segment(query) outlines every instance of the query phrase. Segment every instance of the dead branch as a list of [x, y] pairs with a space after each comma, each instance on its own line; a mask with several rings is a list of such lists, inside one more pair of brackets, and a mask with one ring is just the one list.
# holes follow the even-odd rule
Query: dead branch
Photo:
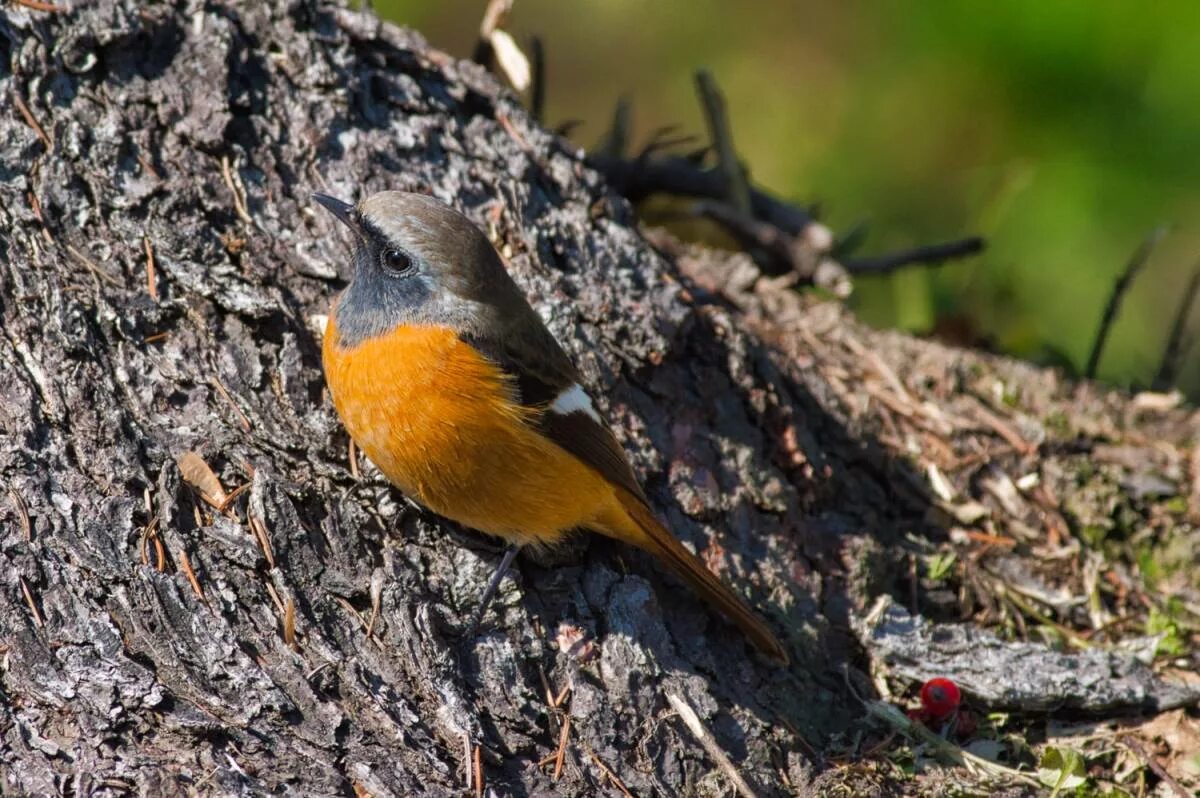
[[939, 244], [927, 245], [899, 252], [869, 257], [843, 259], [842, 263], [848, 272], [855, 275], [887, 273], [909, 265], [935, 265], [951, 260], [974, 256], [982, 252], [986, 246], [982, 237], [969, 237], [963, 239]]
[[1160, 226], [1147, 235], [1132, 255], [1114, 283], [1102, 314], [1099, 327], [1095, 336], [1084, 371], [1084, 376], [1089, 379], [1094, 378], [1109, 334], [1124, 298], [1134, 279], [1146, 264], [1155, 247], [1167, 233], [1166, 226]]
[[1174, 385], [1185, 355], [1195, 342], [1194, 338], [1187, 335], [1190, 317], [1200, 291], [1200, 263], [1193, 270], [1179, 303], [1158, 370], [1152, 384], [1153, 390], [1164, 391]]

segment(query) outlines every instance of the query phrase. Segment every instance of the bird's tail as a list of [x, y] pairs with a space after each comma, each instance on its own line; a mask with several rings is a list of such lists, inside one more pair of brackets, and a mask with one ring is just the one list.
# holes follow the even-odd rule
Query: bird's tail
[[653, 514], [651, 510], [639, 499], [621, 488], [615, 488], [620, 518], [604, 518], [610, 528], [597, 530], [611, 537], [634, 544], [654, 555], [667, 564], [697, 592], [743, 631], [753, 644], [766, 654], [785, 665], [789, 659], [786, 649], [768, 626], [743, 600], [706, 568], [700, 559], [685, 548]]

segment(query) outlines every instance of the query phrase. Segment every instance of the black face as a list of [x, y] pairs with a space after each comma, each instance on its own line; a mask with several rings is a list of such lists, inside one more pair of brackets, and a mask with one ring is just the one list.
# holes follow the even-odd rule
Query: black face
[[354, 232], [354, 276], [338, 302], [335, 319], [344, 346], [352, 346], [367, 339], [387, 334], [399, 325], [412, 324], [449, 327], [462, 335], [497, 334], [507, 323], [533, 314], [521, 293], [511, 279], [486, 236], [467, 218], [432, 197], [399, 192], [381, 192], [365, 199], [356, 207], [321, 194], [313, 197]]
[[366, 339], [385, 334], [397, 325], [411, 319], [430, 300], [435, 288], [431, 270], [423, 265], [419, 255], [400, 243], [391, 240], [355, 210], [353, 220], [356, 237], [354, 253], [355, 267], [352, 280], [339, 301], [336, 320], [344, 345], [351, 346]]

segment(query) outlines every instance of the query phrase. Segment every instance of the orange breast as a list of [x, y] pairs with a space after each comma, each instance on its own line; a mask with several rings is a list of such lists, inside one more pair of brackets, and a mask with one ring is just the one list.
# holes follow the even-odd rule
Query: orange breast
[[339, 415], [355, 442], [394, 484], [435, 512], [470, 527], [523, 544], [535, 542], [552, 543], [572, 528], [592, 526], [613, 501], [613, 489], [599, 474], [540, 434], [534, 426], [536, 412], [515, 403], [509, 377], [446, 327], [406, 325], [351, 347], [342, 347], [332, 314], [322, 347], [326, 379]]

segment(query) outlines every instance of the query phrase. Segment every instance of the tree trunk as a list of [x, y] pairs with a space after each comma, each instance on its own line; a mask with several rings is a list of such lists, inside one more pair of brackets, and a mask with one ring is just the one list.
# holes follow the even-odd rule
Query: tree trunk
[[[366, 14], [311, 0], [241, 4], [101, 0], [55, 14], [9, 4], [0, 23], [0, 90], [15, 109], [0, 118], [0, 456], [3, 582], [0, 598], [3, 790], [18, 794], [146, 794], [444, 795], [484, 787], [498, 795], [590, 795], [598, 793], [727, 794], [736, 774], [765, 796], [812, 788], [825, 742], [861, 714], [852, 689], [869, 694], [848, 621], [870, 594], [906, 584], [891, 562], [906, 532], [945, 536], [923, 473], [902, 452], [930, 437], [985, 438], [1013, 466], [1075, 456], [1046, 446], [1071, 435], [1036, 423], [1061, 407], [1084, 406], [1100, 424], [1123, 428], [1127, 400], [1058, 384], [1053, 374], [860, 328], [839, 307], [801, 298], [758, 277], [744, 260], [645, 240], [627, 203], [611, 194], [568, 143], [541, 129], [491, 77]], [[461, 208], [492, 235], [515, 276], [579, 366], [622, 439], [654, 505], [673, 530], [768, 617], [795, 655], [786, 670], [768, 663], [647, 556], [594, 538], [549, 558], [522, 557], [478, 631], [469, 622], [498, 555], [495, 543], [416, 509], [351, 451], [323, 388], [319, 323], [348, 266], [348, 240], [309, 199], [317, 189], [351, 201], [383, 188], [429, 192]], [[1020, 388], [1031, 426], [988, 427], [990, 380]], [[1189, 420], [1174, 411], [1141, 432], [1160, 441], [1182, 440]], [[941, 427], [916, 400], [927, 398], [946, 410]], [[961, 430], [945, 418], [985, 419]]]

